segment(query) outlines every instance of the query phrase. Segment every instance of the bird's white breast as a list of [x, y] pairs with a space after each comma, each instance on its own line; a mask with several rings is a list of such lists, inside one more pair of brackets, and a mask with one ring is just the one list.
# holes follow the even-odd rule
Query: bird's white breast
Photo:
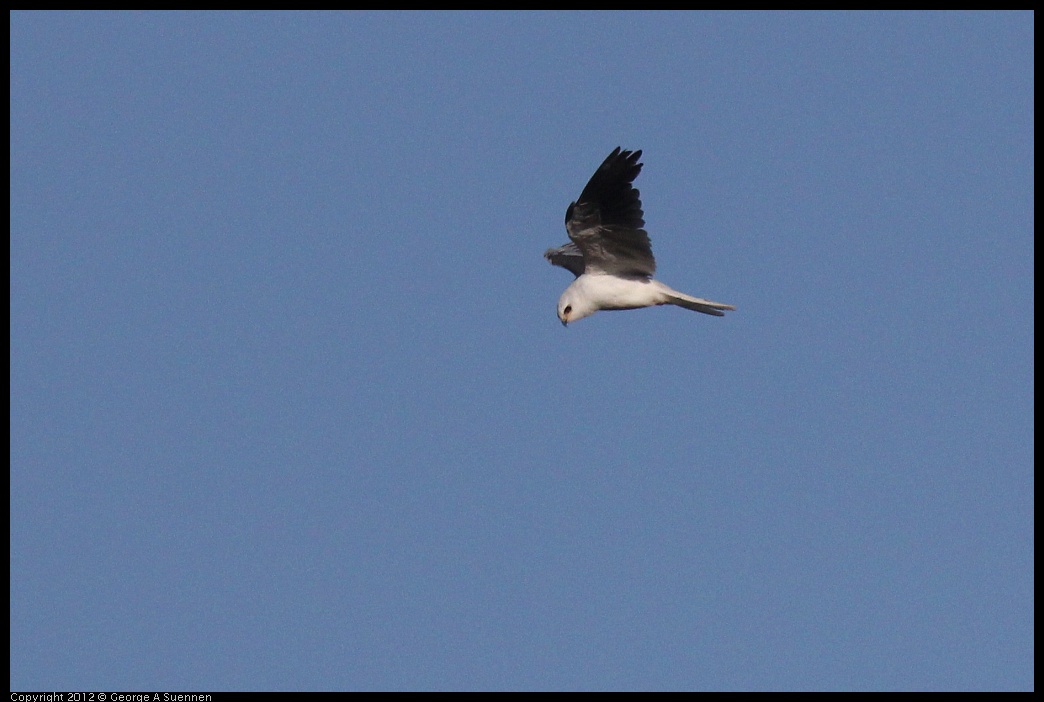
[[659, 283], [654, 280], [642, 278], [626, 278], [605, 274], [584, 274], [574, 281], [573, 286], [579, 289], [584, 298], [590, 301], [595, 309], [630, 309], [662, 304], [666, 299]]

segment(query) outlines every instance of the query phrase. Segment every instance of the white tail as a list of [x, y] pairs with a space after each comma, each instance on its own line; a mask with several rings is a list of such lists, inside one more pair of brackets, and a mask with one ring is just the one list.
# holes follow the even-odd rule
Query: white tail
[[715, 316], [724, 316], [724, 310], [735, 310], [735, 306], [686, 295], [676, 291], [672, 291], [667, 294], [667, 303], [671, 304], [702, 313]]

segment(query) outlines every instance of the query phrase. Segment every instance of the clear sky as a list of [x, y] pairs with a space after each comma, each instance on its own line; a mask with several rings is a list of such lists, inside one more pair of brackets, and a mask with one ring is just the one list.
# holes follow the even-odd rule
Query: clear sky
[[[685, 689], [1024, 690], [1033, 688], [1034, 39], [1032, 14], [344, 13], [316, 14], [14, 13], [11, 17], [11, 687], [19, 690]], [[661, 281], [685, 292], [738, 307], [720, 320], [674, 307], [601, 313], [562, 329], [555, 302], [573, 277], [542, 259], [544, 249], [565, 243], [564, 211], [613, 147], [644, 150], [640, 188]]]

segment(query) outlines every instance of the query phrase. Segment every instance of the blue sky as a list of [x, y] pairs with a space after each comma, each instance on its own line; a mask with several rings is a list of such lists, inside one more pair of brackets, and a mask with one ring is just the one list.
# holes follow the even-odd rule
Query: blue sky
[[[17, 690], [686, 689], [1028, 690], [1033, 679], [1033, 16], [1029, 14], [658, 14], [588, 13], [320, 14], [12, 13], [11, 20], [11, 687]], [[547, 264], [541, 252], [565, 241], [564, 210], [615, 146], [644, 150], [640, 188], [661, 280], [685, 292], [738, 306], [721, 320], [672, 307], [599, 314], [562, 329], [554, 306], [572, 276]]]

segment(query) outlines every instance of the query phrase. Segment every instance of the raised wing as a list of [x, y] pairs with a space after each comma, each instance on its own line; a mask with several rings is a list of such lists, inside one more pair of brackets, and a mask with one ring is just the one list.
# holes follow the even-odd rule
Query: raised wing
[[[577, 201], [571, 203], [566, 214], [566, 228], [570, 238], [582, 254], [586, 272], [597, 271], [616, 275], [651, 276], [655, 271], [655, 263], [648, 234], [644, 230], [643, 212], [638, 190], [631, 185], [643, 167], [638, 161], [642, 151], [624, 151], [618, 146], [605, 160], [592, 176]], [[574, 268], [556, 262], [574, 272]]]

